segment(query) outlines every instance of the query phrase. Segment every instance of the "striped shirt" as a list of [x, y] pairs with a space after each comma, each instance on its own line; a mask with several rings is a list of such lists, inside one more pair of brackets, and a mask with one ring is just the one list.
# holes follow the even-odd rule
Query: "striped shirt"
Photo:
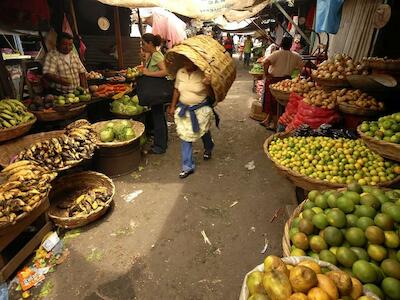
[[43, 70], [43, 74], [52, 74], [67, 79], [71, 84], [67, 86], [62, 85], [58, 83], [52, 83], [51, 87], [52, 87], [59, 91], [64, 93], [73, 91], [77, 87], [80, 85], [80, 81], [79, 74], [87, 72], [86, 70], [77, 54], [73, 51], [66, 55], [61, 53], [56, 50], [52, 50], [47, 54], [44, 65]]

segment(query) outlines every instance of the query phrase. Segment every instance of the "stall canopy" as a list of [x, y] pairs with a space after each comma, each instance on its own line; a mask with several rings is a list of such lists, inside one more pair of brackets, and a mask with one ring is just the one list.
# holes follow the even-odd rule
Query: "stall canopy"
[[250, 17], [258, 13], [274, 0], [199, 0], [195, 1], [179, 0], [101, 0], [97, 0], [105, 4], [130, 8], [151, 7], [161, 7], [175, 13], [177, 13], [191, 18], [203, 20], [212, 20], [220, 16], [224, 16], [227, 21], [240, 21]]

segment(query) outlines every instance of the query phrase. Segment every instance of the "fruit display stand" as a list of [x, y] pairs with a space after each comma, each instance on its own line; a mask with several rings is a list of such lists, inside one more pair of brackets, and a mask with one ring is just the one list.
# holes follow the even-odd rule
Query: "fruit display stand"
[[[357, 298], [349, 297], [351, 299], [360, 299], [361, 296], [368, 296], [368, 300], [380, 300], [380, 298], [362, 286], [359, 281], [351, 277], [332, 264], [319, 260], [304, 256], [292, 256], [280, 258], [275, 257], [268, 262], [270, 270], [266, 271], [265, 266], [266, 262], [259, 265], [245, 275], [240, 293], [239, 300], [276, 299], [338, 299], [341, 292], [347, 289], [347, 295], [355, 296]], [[331, 277], [320, 274], [323, 267], [337, 276]], [[261, 282], [256, 279], [248, 280], [256, 272], [262, 276]], [[251, 297], [248, 284], [251, 284], [252, 292], [256, 296]], [[291, 268], [286, 267], [286, 272], [282, 271], [283, 267], [282, 262]], [[296, 275], [291, 273], [292, 269], [293, 270], [300, 273]], [[295, 266], [301, 266], [304, 268], [295, 270]], [[273, 257], [274, 256], [268, 256], [265, 261]], [[350, 289], [346, 287], [348, 282]], [[346, 279], [339, 275], [343, 275]], [[335, 280], [331, 279], [335, 277]]]
[[[28, 215], [15, 224], [8, 227], [0, 231], [0, 282], [6, 281], [17, 269], [34, 251], [42, 241], [46, 234], [50, 232], [52, 228], [52, 223], [48, 220], [47, 211], [49, 207], [49, 199], [46, 197], [37, 208]], [[33, 226], [39, 230], [21, 246], [21, 240], [24, 240], [23, 233], [29, 226]]]
[[[51, 191], [49, 196], [51, 203], [49, 214], [50, 219], [59, 227], [71, 229], [81, 227], [100, 219], [108, 210], [112, 203], [115, 192], [115, 187], [113, 181], [103, 174], [89, 171], [67, 175], [60, 178], [53, 183], [53, 188]], [[88, 190], [100, 187], [105, 187], [109, 195], [108, 200], [101, 206], [99, 206], [88, 214], [72, 216], [68, 216], [68, 209], [64, 207], [72, 206], [78, 195], [84, 194]]]
[[[141, 158], [140, 137], [145, 133], [145, 126], [140, 122], [129, 120], [135, 133], [135, 137], [131, 140], [120, 142], [101, 142], [98, 138], [97, 144], [98, 148], [95, 152], [94, 159], [95, 170], [108, 176], [113, 177], [129, 174], [130, 173], [138, 168]], [[99, 136], [101, 130], [105, 127], [108, 121], [104, 121], [93, 124], [94, 129]], [[112, 120], [109, 122], [117, 121], [119, 120]]]
[[[264, 144], [264, 150], [268, 157], [274, 164], [275, 166], [282, 175], [287, 178], [297, 186], [305, 191], [318, 190], [323, 190], [343, 188], [347, 185], [346, 184], [338, 183], [333, 183], [328, 181], [317, 179], [312, 178], [301, 174], [296, 172], [289, 168], [283, 166], [272, 157], [269, 152], [269, 147], [272, 141], [276, 138], [281, 139], [292, 136], [293, 132], [287, 132], [283, 133], [278, 133], [269, 137]], [[400, 182], [400, 175], [392, 180], [378, 183], [377, 186], [384, 187], [389, 187], [394, 185]]]
[[80, 115], [84, 112], [86, 108], [86, 104], [82, 104], [77, 106], [69, 107], [63, 111], [53, 110], [31, 111], [36, 117], [39, 122], [46, 122], [59, 121], [72, 119]]
[[359, 127], [357, 127], [357, 131], [363, 141], [367, 146], [369, 148], [375, 152], [386, 158], [396, 161], [400, 161], [400, 144], [397, 144], [380, 140], [378, 140], [372, 137], [368, 136], [361, 131]]
[[3, 142], [14, 139], [18, 137], [22, 136], [28, 132], [32, 127], [37, 120], [36, 116], [35, 118], [29, 121], [30, 122], [25, 123], [9, 128], [4, 129], [0, 129], [0, 142]]

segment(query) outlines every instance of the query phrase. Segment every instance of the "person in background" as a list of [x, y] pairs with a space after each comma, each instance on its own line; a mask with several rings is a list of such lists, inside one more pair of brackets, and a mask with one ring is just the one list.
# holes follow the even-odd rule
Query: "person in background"
[[243, 48], [244, 54], [244, 64], [245, 66], [249, 66], [250, 65], [251, 51], [252, 53], [253, 44], [252, 39], [250, 35], [249, 34], [246, 38], [246, 39], [244, 42], [244, 50]]
[[238, 35], [234, 35], [233, 37], [234, 51], [236, 53], [237, 53], [239, 49], [238, 50], [239, 45], [239, 41], [240, 39]]
[[79, 86], [84, 88], [88, 88], [86, 77], [86, 70], [77, 54], [73, 50], [73, 37], [67, 33], [63, 32], [57, 35], [56, 45], [56, 49], [50, 51], [46, 56], [43, 68], [44, 79], [49, 83], [49, 87], [59, 93], [68, 93], [74, 91]]
[[233, 54], [233, 47], [234, 49], [233, 39], [232, 39], [230, 34], [228, 32], [227, 36], [224, 41], [224, 47], [227, 52], [232, 56]]
[[300, 40], [299, 38], [295, 38], [290, 50], [290, 51], [300, 53], [302, 49], [301, 42], [300, 44]]
[[[147, 59], [143, 69], [143, 75], [154, 77], [163, 77], [167, 76], [167, 73], [163, 54], [156, 49], [161, 45], [162, 40], [159, 35], [154, 35], [150, 33], [147, 33], [142, 35], [142, 50], [146, 55]], [[150, 153], [155, 154], [161, 154], [165, 153], [167, 149], [168, 131], [164, 108], [164, 104], [159, 104], [151, 106], [151, 112], [154, 129], [154, 141]]]
[[182, 141], [181, 149], [182, 153], [182, 170], [179, 175], [181, 179], [185, 178], [194, 173], [195, 167], [195, 163], [193, 158], [192, 143], [201, 138], [204, 145], [203, 159], [207, 160], [211, 159], [212, 153], [214, 146], [210, 131], [210, 127], [212, 122], [213, 111], [208, 97], [211, 95], [210, 82], [210, 78], [205, 76], [203, 72], [191, 61], [185, 57], [184, 67], [177, 71], [173, 99], [169, 111], [169, 116], [174, 116], [177, 132]]
[[270, 129], [275, 129], [277, 124], [277, 106], [278, 104], [272, 95], [269, 89], [269, 85], [285, 79], [290, 79], [293, 71], [297, 69], [300, 70], [303, 66], [303, 62], [301, 56], [298, 54], [290, 51], [293, 39], [290, 37], [283, 37], [281, 45], [281, 49], [274, 52], [265, 59], [264, 64], [265, 79], [263, 101], [263, 111], [267, 114], [267, 118], [260, 124]]

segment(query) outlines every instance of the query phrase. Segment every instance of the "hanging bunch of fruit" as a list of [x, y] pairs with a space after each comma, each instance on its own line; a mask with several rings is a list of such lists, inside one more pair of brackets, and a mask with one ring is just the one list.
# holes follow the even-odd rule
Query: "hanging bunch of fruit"
[[6, 179], [4, 183], [0, 185], [0, 223], [14, 223], [22, 213], [32, 211], [48, 194], [51, 188], [51, 181], [58, 175], [43, 167], [39, 163], [28, 160], [23, 160], [11, 164], [4, 169], [2, 171], [0, 175]]
[[10, 128], [22, 124], [29, 122], [35, 118], [33, 114], [27, 110], [24, 104], [17, 100], [13, 99], [4, 99], [0, 101], [0, 129]]

